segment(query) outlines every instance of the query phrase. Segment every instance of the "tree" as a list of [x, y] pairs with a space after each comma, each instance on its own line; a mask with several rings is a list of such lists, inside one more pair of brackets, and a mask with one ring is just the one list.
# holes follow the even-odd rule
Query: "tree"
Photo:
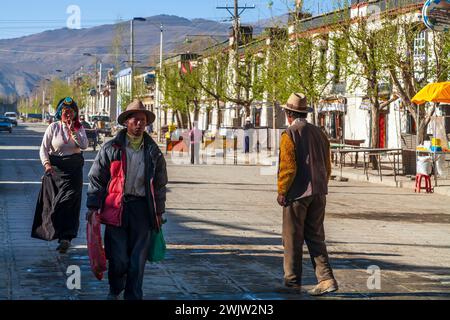
[[[258, 53], [260, 49], [260, 43], [255, 42], [247, 46], [244, 53], [238, 55], [240, 60], [238, 69], [234, 68], [232, 72], [230, 67], [227, 74], [233, 73], [235, 75], [234, 79], [234, 83], [229, 83], [230, 87], [235, 87], [234, 93], [228, 92], [225, 93], [225, 99], [227, 102], [231, 102], [244, 109], [245, 115], [246, 117], [250, 116], [251, 110], [251, 106], [255, 99], [262, 96], [264, 86], [263, 85], [262, 78], [254, 77], [255, 70], [261, 62], [258, 57]], [[228, 79], [232, 82], [232, 77], [228, 76]], [[239, 96], [235, 91], [240, 90]], [[241, 110], [237, 110], [239, 115]]]
[[182, 79], [181, 71], [177, 64], [173, 64], [169, 65], [164, 65], [162, 73], [161, 86], [163, 97], [163, 104], [175, 111], [178, 124], [184, 129], [187, 125], [191, 128], [190, 114], [190, 105], [193, 100], [192, 90], [188, 85], [186, 79]]
[[272, 125], [273, 129], [276, 129], [277, 106], [283, 101], [287, 100], [290, 94], [291, 87], [289, 83], [291, 79], [290, 55], [289, 50], [290, 44], [287, 38], [287, 33], [285, 33], [285, 29], [279, 28], [273, 28], [270, 32], [269, 39], [270, 43], [265, 50], [265, 62], [261, 65], [261, 69], [256, 76], [263, 78], [263, 90], [266, 100], [272, 104]]
[[[125, 45], [124, 47], [125, 34], [126, 24], [118, 20], [114, 27], [114, 34], [111, 46], [110, 52], [113, 58], [114, 64], [114, 69], [116, 70], [120, 70], [121, 66], [121, 58], [125, 51], [125, 54], [128, 54], [128, 49]], [[126, 59], [131, 60], [130, 56]]]
[[[371, 23], [370, 17], [359, 16], [352, 19], [350, 18], [335, 24], [334, 31], [338, 33], [343, 41], [343, 45], [348, 52], [347, 56], [346, 70], [351, 89], [362, 86], [366, 86], [367, 97], [370, 99], [371, 132], [370, 137], [370, 147], [374, 148], [378, 148], [380, 144], [379, 137], [379, 127], [380, 111], [386, 106], [380, 102], [381, 100], [381, 94], [380, 90], [381, 84], [389, 82], [387, 72], [383, 69], [384, 65], [383, 57], [385, 56], [385, 51], [390, 44], [386, 43], [383, 33]], [[374, 169], [378, 168], [376, 157], [371, 157], [371, 162]], [[344, 11], [349, 10], [346, 7]]]
[[202, 75], [198, 78], [200, 86], [206, 99], [210, 98], [214, 100], [218, 116], [216, 127], [218, 130], [222, 121], [220, 109], [220, 104], [225, 100], [226, 86], [226, 70], [228, 63], [228, 57], [222, 50], [203, 59], [200, 68]]
[[436, 110], [436, 104], [431, 105], [428, 109], [421, 107], [420, 108], [411, 101], [415, 94], [428, 83], [435, 81], [439, 82], [448, 80], [450, 70], [449, 67], [450, 52], [449, 48], [450, 39], [449, 32], [436, 32], [426, 29], [422, 22], [415, 19], [413, 15], [406, 16], [404, 15], [397, 14], [387, 17], [383, 22], [383, 37], [387, 43], [391, 44], [385, 49], [384, 63], [403, 105], [409, 112], [417, 125], [417, 140], [420, 145], [425, 139], [428, 126]]

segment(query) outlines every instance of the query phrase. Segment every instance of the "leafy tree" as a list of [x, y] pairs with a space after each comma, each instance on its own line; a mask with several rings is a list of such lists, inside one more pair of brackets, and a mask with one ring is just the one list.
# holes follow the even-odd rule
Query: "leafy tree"
[[[428, 126], [436, 110], [436, 104], [431, 105], [428, 109], [420, 106], [420, 108], [411, 101], [415, 94], [428, 83], [436, 81], [439, 82], [448, 80], [450, 71], [449, 67], [450, 49], [450, 32], [436, 32], [426, 29], [422, 22], [415, 19], [413, 15], [407, 16], [399, 14], [394, 14], [387, 17], [383, 20], [383, 25], [382, 32], [386, 47], [385, 54], [383, 58], [384, 66], [389, 72], [390, 77], [403, 104], [418, 125], [417, 130], [418, 142], [422, 144], [425, 139]], [[419, 36], [423, 37], [423, 50], [414, 46]]]
[[[384, 69], [384, 58], [387, 45], [384, 38], [384, 34], [370, 24], [371, 20], [367, 17], [359, 17], [355, 19], [348, 19], [335, 24], [335, 31], [340, 35], [345, 47], [348, 51], [346, 69], [351, 91], [358, 87], [365, 86], [370, 103], [371, 126], [370, 145], [373, 148], [378, 148], [380, 144], [379, 137], [379, 126], [380, 112], [386, 106], [381, 101], [382, 95], [380, 91], [381, 84], [388, 82], [388, 76]], [[374, 170], [378, 167], [376, 157], [372, 157], [371, 160]], [[343, 11], [349, 10], [344, 8]]]

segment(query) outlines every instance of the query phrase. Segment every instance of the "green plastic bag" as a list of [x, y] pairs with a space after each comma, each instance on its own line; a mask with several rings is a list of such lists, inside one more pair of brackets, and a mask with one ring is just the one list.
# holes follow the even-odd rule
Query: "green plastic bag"
[[163, 233], [162, 228], [159, 232], [153, 231], [151, 235], [150, 247], [149, 248], [148, 261], [153, 263], [162, 261], [165, 259], [166, 249], [166, 244]]

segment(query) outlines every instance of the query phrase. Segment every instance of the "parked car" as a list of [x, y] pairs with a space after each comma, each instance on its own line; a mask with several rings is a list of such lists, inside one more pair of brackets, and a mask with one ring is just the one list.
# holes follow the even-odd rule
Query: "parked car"
[[9, 131], [7, 132], [12, 133], [12, 127], [13, 127], [12, 123], [10, 119], [6, 117], [1, 117], [0, 115], [0, 131]]
[[12, 124], [17, 127], [18, 123], [18, 117], [16, 113], [14, 112], [7, 112], [3, 115], [7, 118], [10, 119]]

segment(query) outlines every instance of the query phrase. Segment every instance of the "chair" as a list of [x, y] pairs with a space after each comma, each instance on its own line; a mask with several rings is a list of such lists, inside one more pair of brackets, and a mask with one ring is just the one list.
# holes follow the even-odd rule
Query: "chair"
[[[420, 193], [421, 190], [426, 190], [426, 193], [433, 193], [434, 190], [433, 189], [431, 185], [431, 179], [429, 175], [421, 174], [417, 174], [416, 176], [415, 191], [416, 193]], [[425, 179], [425, 187], [422, 186], [422, 180]]]

